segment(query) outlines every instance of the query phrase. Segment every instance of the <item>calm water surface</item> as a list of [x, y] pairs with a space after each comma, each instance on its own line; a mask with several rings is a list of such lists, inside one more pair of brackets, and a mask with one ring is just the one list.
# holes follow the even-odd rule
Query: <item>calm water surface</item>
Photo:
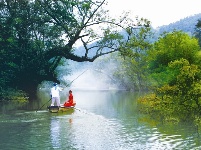
[[[27, 105], [26, 110], [7, 111], [8, 106], [4, 106], [1, 108], [0, 121], [0, 149], [7, 150], [52, 150], [56, 149], [63, 150], [165, 150], [180, 149], [182, 150], [201, 149], [201, 138], [198, 137], [195, 127], [187, 124], [183, 125], [162, 124], [149, 119], [146, 116], [140, 115], [136, 108], [137, 108], [136, 99], [140, 94], [122, 91], [118, 92], [112, 91], [73, 91], [74, 97], [77, 103], [75, 110], [70, 112], [57, 114], [58, 113], [50, 113], [46, 110], [46, 106], [48, 105], [49, 95], [44, 92], [40, 92], [39, 95], [41, 101]], [[62, 102], [66, 99], [65, 93], [61, 98]], [[36, 110], [40, 107], [47, 102], [45, 106], [36, 112]]]

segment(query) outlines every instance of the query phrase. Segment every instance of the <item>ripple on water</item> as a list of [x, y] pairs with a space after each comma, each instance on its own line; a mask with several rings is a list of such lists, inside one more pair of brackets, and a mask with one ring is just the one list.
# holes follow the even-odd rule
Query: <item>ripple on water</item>
[[82, 116], [81, 112], [76, 114], [75, 118], [72, 124], [72, 135], [73, 139], [72, 140], [73, 144], [76, 149], [82, 149], [89, 150], [93, 149], [100, 150], [106, 149], [121, 150], [127, 150], [131, 149], [138, 150], [158, 150], [181, 149], [185, 149], [186, 147], [191, 148], [195, 148], [195, 143], [190, 139], [184, 139], [181, 135], [177, 134], [173, 135], [164, 134], [159, 132], [157, 128], [148, 128], [147, 126], [140, 124], [138, 125], [133, 119], [133, 124], [129, 123], [122, 123], [120, 120], [112, 118], [112, 119], [105, 118], [104, 116], [98, 115], [92, 113], [83, 115]]
[[[139, 140], [138, 138], [142, 136], [139, 132], [137, 128], [135, 132], [133, 129], [131, 134], [117, 119], [108, 119], [102, 116], [97, 115], [93, 114], [89, 114], [78, 118], [79, 114], [74, 121], [72, 126], [73, 130], [72, 135], [74, 136], [73, 137], [72, 141], [77, 149], [82, 149], [89, 150], [94, 149], [98, 150], [109, 149], [116, 150], [141, 149], [142, 147], [140, 143], [139, 145]], [[82, 120], [84, 119], [85, 121]]]
[[[72, 127], [74, 132], [72, 134], [74, 138], [72, 141], [75, 143], [77, 149], [96, 149], [96, 150], [103, 149], [114, 149], [120, 146], [120, 143], [118, 139], [117, 140], [118, 134], [116, 131], [117, 128], [119, 128], [119, 124], [114, 121], [116, 120], [109, 120], [101, 116], [93, 114], [89, 114], [79, 118], [76, 118], [74, 122]], [[85, 121], [82, 120], [84, 119]]]
[[[17, 113], [10, 116], [0, 116], [1, 122], [0, 126], [2, 130], [0, 131], [1, 135], [4, 135], [2, 139], [4, 146], [10, 147], [14, 149], [18, 149], [26, 147], [28, 149], [37, 149], [37, 147], [44, 149], [49, 146], [53, 149], [60, 149], [93, 150], [157, 150], [188, 149], [196, 150], [196, 144], [200, 146], [199, 141], [195, 142], [195, 137], [188, 135], [189, 136], [179, 135], [180, 131], [176, 130], [173, 134], [169, 134], [161, 129], [148, 127], [144, 124], [138, 122], [136, 118], [132, 117], [128, 118], [107, 118], [102, 115], [98, 115], [94, 113], [88, 112], [84, 110], [77, 110], [72, 114], [63, 115], [56, 114], [52, 114], [47, 112], [33, 112]], [[11, 147], [9, 143], [12, 143]]]

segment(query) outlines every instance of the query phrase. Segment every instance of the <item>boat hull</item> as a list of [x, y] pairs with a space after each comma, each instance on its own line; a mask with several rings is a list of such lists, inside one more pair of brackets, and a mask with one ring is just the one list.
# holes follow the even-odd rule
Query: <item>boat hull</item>
[[64, 107], [66, 106], [49, 106], [47, 107], [49, 111], [49, 112], [54, 113], [58, 113], [69, 112], [74, 110], [74, 106]]

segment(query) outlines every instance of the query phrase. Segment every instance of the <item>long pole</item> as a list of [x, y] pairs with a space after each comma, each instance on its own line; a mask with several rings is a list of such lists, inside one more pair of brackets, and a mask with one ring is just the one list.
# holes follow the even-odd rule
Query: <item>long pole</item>
[[[71, 84], [78, 78], [88, 70], [89, 69], [86, 70], [83, 72], [73, 80], [67, 85], [65, 86], [67, 87]], [[39, 108], [38, 109], [36, 112], [39, 110], [53, 98], [51, 98]]]
[[65, 86], [68, 87], [70, 85], [83, 74], [88, 70], [89, 69], [86, 70], [79, 75], [68, 84]]
[[35, 111], [37, 112], [39, 110], [53, 98], [51, 98], [39, 108], [37, 108], [39, 109]]

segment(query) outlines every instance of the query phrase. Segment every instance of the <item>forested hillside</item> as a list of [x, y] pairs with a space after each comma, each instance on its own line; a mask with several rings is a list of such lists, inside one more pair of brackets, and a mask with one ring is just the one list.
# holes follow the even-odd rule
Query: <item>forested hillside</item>
[[[200, 18], [201, 20], [201, 14], [195, 14], [197, 15], [187, 17], [178, 21], [175, 22], [168, 25], [162, 26], [152, 30], [153, 34], [154, 32], [153, 36], [149, 37], [148, 39], [150, 43], [153, 43], [158, 40], [159, 35], [163, 33], [164, 32], [171, 32], [174, 30], [180, 30], [191, 35], [193, 35], [195, 32], [195, 28], [197, 23]], [[72, 69], [72, 72], [81, 72], [84, 70], [91, 68], [95, 68], [101, 70], [114, 77], [112, 74], [115, 72], [112, 72], [110, 66], [111, 66], [111, 64], [107, 62], [107, 59], [109, 57], [110, 60], [114, 60], [113, 56], [108, 56], [106, 56], [106, 58], [102, 57], [96, 61], [92, 63], [87, 62], [79, 63], [72, 61], [68, 61], [69, 64]], [[82, 46], [78, 48], [77, 47], [76, 51], [80, 56], [84, 56], [84, 51], [83, 53], [84, 47]], [[132, 82], [130, 80], [128, 81], [122, 81], [121, 85], [124, 84], [126, 84], [127, 88], [134, 88], [127, 85]], [[116, 68], [120, 68], [122, 67], [117, 67], [117, 64], [119, 64], [119, 62], [117, 62], [112, 65], [114, 69], [114, 64], [116, 64]], [[124, 76], [126, 72], [122, 72], [120, 76]], [[89, 55], [94, 55], [93, 53], [89, 53]], [[92, 43], [91, 46], [95, 45], [95, 43]], [[121, 71], [116, 71], [119, 72], [118, 75]], [[134, 86], [133, 82], [132, 85], [133, 86]], [[137, 81], [136, 79], [133, 80]], [[125, 65], [128, 66], [128, 64]], [[110, 67], [106, 67], [107, 66], [108, 66]], [[119, 78], [118, 79], [120, 82]], [[117, 76], [117, 73], [116, 74]], [[117, 85], [117, 82], [116, 83]], [[135, 86], [136, 88], [136, 85]]]
[[197, 15], [187, 17], [183, 19], [181, 19], [175, 22], [168, 25], [161, 26], [158, 28], [157, 29], [158, 33], [160, 34], [164, 32], [170, 32], [174, 30], [182, 30], [184, 32], [188, 33], [192, 35], [195, 31], [195, 26], [197, 23], [199, 19], [200, 21], [201, 17], [201, 13], [199, 14], [195, 14]]

